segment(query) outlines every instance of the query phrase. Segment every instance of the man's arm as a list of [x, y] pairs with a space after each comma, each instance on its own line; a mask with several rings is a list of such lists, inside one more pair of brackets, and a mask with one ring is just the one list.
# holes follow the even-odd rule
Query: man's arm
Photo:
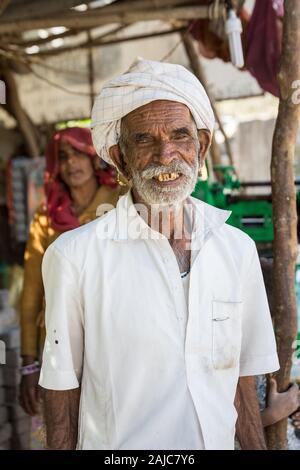
[[59, 391], [43, 389], [44, 407], [44, 411], [46, 426], [47, 444], [47, 448], [51, 450], [75, 450], [77, 442], [78, 422], [80, 395], [80, 388], [78, 388], [69, 390]]
[[255, 376], [245, 376], [239, 378], [235, 400], [235, 405], [238, 415], [236, 430], [237, 438], [241, 446], [242, 450], [265, 450], [267, 449], [265, 441], [263, 429], [255, 384]]
[[42, 270], [45, 292], [46, 314], [46, 329], [47, 333], [45, 341], [39, 384], [43, 389], [47, 438], [47, 445], [49, 449], [76, 449], [77, 437], [80, 394], [80, 383], [83, 367], [84, 341], [84, 316], [79, 279], [79, 270], [72, 260], [72, 254], [66, 255], [64, 241], [65, 233], [49, 246], [43, 258]]

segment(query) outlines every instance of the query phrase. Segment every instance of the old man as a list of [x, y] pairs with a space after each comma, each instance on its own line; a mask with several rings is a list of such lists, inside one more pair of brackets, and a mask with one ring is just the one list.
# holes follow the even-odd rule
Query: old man
[[138, 59], [124, 75], [113, 79], [104, 86], [94, 105], [92, 119], [92, 135], [97, 154], [116, 167], [121, 175], [131, 183], [131, 190], [120, 199], [115, 209], [102, 208], [105, 213], [95, 221], [61, 236], [47, 250], [43, 264], [43, 274], [46, 296], [46, 322], [47, 332], [40, 383], [44, 389], [48, 447], [56, 449], [234, 449], [235, 430], [243, 449], [264, 449], [265, 445], [254, 384], [254, 376], [275, 371], [279, 368], [274, 337], [259, 261], [254, 242], [247, 235], [225, 223], [230, 214], [190, 197], [210, 144], [214, 123], [212, 108], [204, 89], [198, 80], [182, 66]]

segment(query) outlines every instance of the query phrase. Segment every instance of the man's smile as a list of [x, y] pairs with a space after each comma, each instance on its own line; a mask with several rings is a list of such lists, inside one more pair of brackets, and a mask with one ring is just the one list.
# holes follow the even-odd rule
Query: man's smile
[[156, 180], [156, 181], [163, 182], [173, 181], [177, 179], [181, 176], [181, 173], [173, 172], [169, 173], [161, 173], [158, 175], [152, 178]]

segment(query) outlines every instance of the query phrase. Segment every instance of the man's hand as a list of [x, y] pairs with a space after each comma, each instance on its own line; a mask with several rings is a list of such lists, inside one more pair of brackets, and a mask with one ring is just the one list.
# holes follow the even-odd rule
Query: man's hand
[[243, 451], [244, 450], [267, 450], [266, 446], [263, 429], [260, 413], [255, 384], [255, 376], [249, 376], [247, 377], [240, 377], [238, 383], [235, 400], [235, 405], [238, 415], [236, 430], [237, 437]]
[[267, 405], [266, 409], [262, 411], [262, 418], [263, 426], [268, 426], [273, 424], [287, 417], [297, 410], [299, 406], [298, 391], [298, 386], [294, 383], [287, 391], [279, 393], [277, 390], [277, 384], [276, 380], [272, 378], [270, 381], [270, 388], [269, 393], [267, 399]]
[[47, 440], [47, 448], [50, 450], [76, 450], [78, 427], [78, 420], [80, 396], [80, 388], [69, 390], [59, 391], [43, 389], [44, 414], [45, 416]]

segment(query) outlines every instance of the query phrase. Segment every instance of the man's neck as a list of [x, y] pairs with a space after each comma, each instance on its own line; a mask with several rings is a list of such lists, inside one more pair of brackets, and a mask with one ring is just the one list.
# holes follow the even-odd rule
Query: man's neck
[[87, 208], [94, 198], [98, 188], [98, 184], [96, 178], [94, 177], [89, 180], [84, 184], [82, 186], [70, 188], [70, 192], [72, 201], [72, 205], [74, 209], [75, 215], [80, 215]]
[[139, 210], [139, 206], [137, 209], [140, 215], [151, 228], [159, 232], [167, 237], [177, 260], [180, 272], [185, 272], [190, 270], [191, 256], [190, 246], [188, 243], [190, 240], [188, 233], [187, 226], [185, 223], [184, 210], [184, 206], [187, 201], [186, 200], [177, 205], [156, 206], [145, 202], [133, 188], [132, 193], [133, 204], [138, 205], [142, 205], [144, 210]]
[[[132, 195], [133, 203], [138, 206], [138, 211], [140, 215], [150, 227], [164, 235], [170, 240], [180, 237], [180, 227], [183, 231], [184, 212], [184, 204], [186, 201], [180, 202], [182, 203], [171, 205], [173, 204], [168, 205], [150, 204], [144, 201], [139, 195], [135, 189], [132, 189]], [[145, 210], [139, 210], [142, 205]]]

